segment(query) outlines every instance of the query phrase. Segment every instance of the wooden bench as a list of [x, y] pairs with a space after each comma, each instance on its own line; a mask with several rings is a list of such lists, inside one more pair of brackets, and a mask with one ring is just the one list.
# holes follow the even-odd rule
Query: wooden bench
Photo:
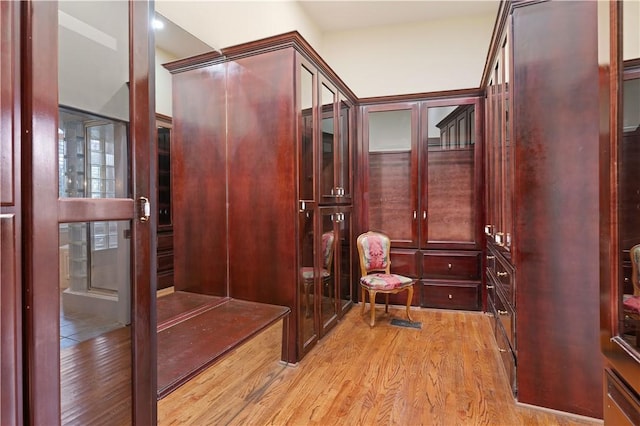
[[[225, 355], [257, 335], [278, 321], [283, 320], [283, 332], [288, 329], [289, 308], [285, 307], [235, 299], [209, 296], [185, 292], [176, 292], [159, 298], [157, 302], [158, 322], [158, 397], [162, 398], [215, 362]], [[283, 338], [283, 355], [286, 348], [287, 339]]]

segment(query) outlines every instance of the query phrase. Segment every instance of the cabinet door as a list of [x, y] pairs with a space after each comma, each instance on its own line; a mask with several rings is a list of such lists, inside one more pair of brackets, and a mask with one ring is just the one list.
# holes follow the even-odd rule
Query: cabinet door
[[336, 202], [341, 203], [352, 203], [352, 198], [351, 184], [352, 180], [351, 173], [353, 161], [352, 152], [352, 132], [354, 109], [352, 103], [341, 93], [339, 93], [338, 128], [338, 134], [336, 140], [335, 173], [335, 192], [337, 192]]
[[316, 262], [315, 248], [316, 244], [315, 238], [316, 232], [315, 217], [314, 213], [315, 207], [310, 203], [306, 203], [299, 211], [298, 254], [299, 274], [298, 295], [298, 349], [300, 357], [309, 351], [318, 340], [319, 330], [319, 320], [316, 307], [317, 291], [317, 277], [319, 273], [319, 268]]
[[363, 151], [368, 152], [367, 161], [367, 181], [364, 188], [369, 197], [363, 200], [367, 229], [385, 233], [391, 238], [393, 247], [418, 247], [418, 131], [419, 111], [417, 102], [369, 106], [363, 109]]
[[[477, 219], [480, 207], [480, 185], [480, 175], [477, 166], [480, 152], [478, 138], [474, 137], [479, 127], [475, 120], [475, 111], [479, 104], [477, 98], [459, 99], [453, 103], [433, 102], [424, 102], [422, 113], [423, 122], [422, 131], [422, 158], [419, 219], [420, 221], [421, 247], [432, 248], [451, 247], [469, 249], [478, 249], [480, 240], [479, 228]], [[445, 130], [449, 137], [445, 142], [441, 136]]]
[[334, 203], [341, 195], [340, 190], [336, 185], [335, 179], [336, 175], [337, 156], [336, 145], [338, 129], [337, 114], [337, 89], [327, 80], [320, 76], [319, 83], [319, 97], [320, 101], [319, 110], [319, 142], [320, 146], [319, 153], [319, 174], [321, 202], [326, 203]]
[[296, 61], [297, 65], [296, 78], [298, 85], [296, 96], [297, 107], [296, 108], [298, 124], [297, 130], [298, 136], [298, 153], [299, 159], [298, 163], [299, 171], [299, 199], [313, 201], [317, 198], [315, 197], [316, 143], [317, 136], [314, 130], [317, 126], [317, 118], [315, 113], [317, 104], [317, 93], [316, 89], [317, 81], [317, 70], [306, 60], [300, 54], [296, 54]]
[[340, 317], [352, 306], [353, 276], [353, 253], [354, 247], [352, 233], [352, 207], [339, 207], [337, 213], [337, 219], [335, 225], [338, 237], [336, 244], [338, 268], [335, 275], [339, 277], [338, 286], [339, 302], [338, 313]]
[[337, 300], [338, 292], [337, 285], [339, 281], [340, 268], [339, 259], [336, 261], [339, 256], [338, 242], [339, 240], [339, 229], [338, 225], [344, 215], [338, 212], [337, 207], [320, 207], [320, 225], [321, 229], [320, 236], [317, 240], [317, 261], [320, 266], [319, 287], [317, 290], [318, 298], [317, 306], [320, 313], [320, 336], [324, 335], [337, 322], [338, 306]]

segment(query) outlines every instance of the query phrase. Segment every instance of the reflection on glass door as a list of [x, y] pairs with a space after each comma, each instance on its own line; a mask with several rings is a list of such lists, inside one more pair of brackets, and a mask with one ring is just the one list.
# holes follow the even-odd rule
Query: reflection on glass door
[[57, 151], [59, 205], [65, 206], [72, 220], [59, 220], [60, 349], [60, 424], [84, 424], [95, 423], [132, 424], [132, 388], [131, 278], [132, 222], [134, 209], [129, 207], [130, 216], [123, 206], [131, 206], [132, 197], [129, 125], [129, 84], [130, 80], [129, 19], [130, 3], [126, 1], [58, 2], [58, 93], [59, 103]]

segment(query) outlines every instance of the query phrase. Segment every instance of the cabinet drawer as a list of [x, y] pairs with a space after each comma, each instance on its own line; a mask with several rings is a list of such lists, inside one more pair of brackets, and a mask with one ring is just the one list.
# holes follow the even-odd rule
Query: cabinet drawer
[[515, 298], [514, 283], [512, 269], [507, 264], [503, 263], [502, 259], [497, 259], [495, 267], [495, 278], [496, 288], [500, 290], [503, 294], [507, 302], [513, 306], [515, 306]]
[[496, 341], [503, 365], [511, 387], [513, 396], [517, 395], [516, 366], [516, 359], [513, 352], [510, 347], [507, 339], [501, 328], [497, 327], [495, 335]]
[[169, 271], [168, 273], [159, 273], [157, 277], [157, 288], [158, 290], [163, 289], [170, 287], [174, 285], [174, 276], [173, 271]]
[[604, 418], [605, 424], [618, 425], [640, 425], [640, 397], [622, 381], [618, 377], [611, 369], [605, 369], [606, 393], [605, 397]]
[[426, 307], [467, 310], [479, 310], [479, 292], [480, 282], [438, 282], [422, 281], [422, 306]]
[[158, 272], [164, 271], [173, 270], [173, 252], [168, 252], [170, 253], [165, 253], [157, 255], [157, 268]]
[[496, 311], [497, 322], [501, 328], [502, 327], [511, 347], [512, 348], [516, 348], [515, 335], [515, 314], [512, 307], [504, 300], [504, 296], [498, 291], [494, 300]]
[[423, 278], [432, 279], [439, 279], [478, 280], [480, 277], [479, 273], [480, 269], [480, 253], [476, 252], [467, 253], [455, 252], [424, 252], [422, 262], [422, 272]]
[[171, 233], [169, 234], [158, 234], [157, 237], [157, 250], [160, 251], [172, 250], [173, 248], [173, 234]]
[[418, 271], [416, 258], [417, 254], [416, 250], [391, 249], [390, 255], [391, 261], [391, 273], [399, 274], [414, 278], [418, 278]]

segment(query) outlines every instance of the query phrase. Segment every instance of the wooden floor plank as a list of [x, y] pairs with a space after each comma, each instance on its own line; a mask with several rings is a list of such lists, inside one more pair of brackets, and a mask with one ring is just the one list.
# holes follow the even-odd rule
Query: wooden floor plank
[[[506, 375], [503, 369], [488, 317], [482, 313], [429, 310], [412, 310], [414, 320], [422, 322], [422, 329], [403, 328], [389, 325], [389, 317], [379, 316], [373, 329], [368, 326], [367, 319], [357, 307], [349, 312], [338, 326], [327, 336], [298, 364], [277, 372], [276, 364], [265, 362], [264, 368], [251, 374], [271, 374], [264, 392], [251, 394], [241, 390], [242, 383], [234, 381], [235, 371], [244, 366], [260, 362], [270, 349], [272, 358], [277, 355], [279, 348], [261, 348], [263, 342], [274, 341], [267, 334], [281, 332], [273, 327], [261, 335], [262, 342], [256, 338], [229, 357], [227, 364], [216, 364], [203, 372], [157, 404], [159, 425], [191, 425], [214, 424], [248, 425], [380, 425], [599, 425], [603, 422], [518, 405], [512, 398]], [[404, 318], [404, 308], [390, 308], [390, 317]]]

